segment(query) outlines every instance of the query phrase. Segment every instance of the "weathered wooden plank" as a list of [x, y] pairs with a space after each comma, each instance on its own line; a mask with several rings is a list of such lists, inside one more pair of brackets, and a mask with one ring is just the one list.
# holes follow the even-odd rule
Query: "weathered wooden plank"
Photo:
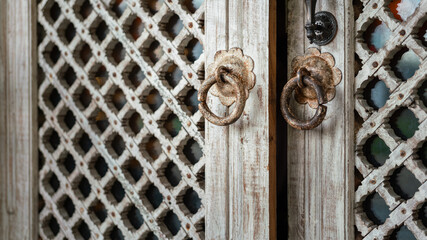
[[[230, 239], [230, 232], [229, 225], [233, 223], [230, 221], [229, 194], [229, 181], [233, 178], [229, 174], [229, 127], [216, 126], [206, 121], [205, 132], [205, 144], [210, 147], [205, 148], [206, 168], [206, 222], [206, 239]], [[206, 67], [213, 62], [215, 53], [219, 50], [224, 50], [229, 48], [228, 34], [229, 28], [228, 19], [229, 15], [228, 10], [228, 0], [206, 1], [206, 14], [205, 22], [207, 31], [206, 32], [205, 45]], [[220, 103], [219, 99], [210, 95], [208, 99], [211, 109], [220, 116], [227, 114], [227, 108]]]
[[[275, 102], [275, 2], [267, 0], [259, 1], [237, 0], [227, 1], [209, 1], [207, 5], [206, 29], [211, 29], [212, 38], [207, 31], [207, 65], [211, 62], [214, 48], [209, 45], [211, 41], [217, 50], [238, 47], [243, 49], [244, 54], [249, 56], [254, 60], [257, 82], [251, 92], [241, 119], [227, 128], [220, 128], [207, 124], [206, 144], [209, 148], [206, 155], [207, 167], [207, 186], [206, 190], [207, 200], [207, 239], [275, 239], [275, 160], [275, 104], [269, 104]], [[225, 39], [229, 44], [217, 43], [223, 39], [221, 33], [223, 26], [227, 26]], [[211, 105], [220, 103], [211, 101]], [[218, 15], [209, 17], [210, 13]], [[216, 107], [215, 111], [219, 112], [220, 108]], [[209, 196], [215, 196], [214, 200]]]
[[2, 239], [36, 239], [37, 235], [37, 126], [37, 115], [36, 106], [37, 100], [37, 83], [35, 79], [36, 65], [35, 44], [35, 1], [10, 1], [2, 0], [0, 14], [0, 81], [1, 85], [0, 90], [1, 95], [0, 102], [0, 161], [1, 167], [0, 194], [0, 226]]
[[[338, 22], [338, 31], [334, 40], [329, 44], [320, 48], [321, 52], [329, 52], [334, 56], [336, 65], [343, 73], [343, 80], [337, 87], [336, 97], [328, 105], [328, 111], [325, 120], [318, 128], [306, 132], [288, 128], [288, 179], [289, 239], [353, 239], [353, 233], [353, 164], [353, 146], [354, 142], [353, 133], [353, 58], [354, 46], [352, 4], [350, 0], [340, 3], [332, 1], [318, 1], [317, 11], [328, 11], [334, 14]], [[306, 39], [304, 27], [305, 21], [304, 6], [303, 1], [295, 1], [288, 2], [288, 62], [290, 63], [295, 56], [304, 54], [308, 47], [317, 47], [314, 45], [309, 45]], [[302, 116], [309, 119], [312, 115], [313, 110], [295, 104], [295, 110]]]

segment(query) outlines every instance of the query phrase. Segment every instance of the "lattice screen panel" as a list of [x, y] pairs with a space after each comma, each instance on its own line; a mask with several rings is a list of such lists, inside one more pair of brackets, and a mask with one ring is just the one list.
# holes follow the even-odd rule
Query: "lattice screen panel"
[[204, 75], [203, 41], [204, 37], [204, 4], [202, 0], [39, 0], [38, 5], [39, 111], [40, 207], [40, 238], [45, 239], [204, 239], [204, 162], [202, 150], [204, 145], [203, 120], [197, 109], [197, 90]]
[[427, 0], [401, 0], [395, 1], [373, 0], [360, 2], [355, 0], [356, 36], [356, 76], [355, 80], [357, 117], [356, 122], [357, 135], [356, 140], [356, 215], [357, 239], [427, 239], [427, 142], [427, 50]]

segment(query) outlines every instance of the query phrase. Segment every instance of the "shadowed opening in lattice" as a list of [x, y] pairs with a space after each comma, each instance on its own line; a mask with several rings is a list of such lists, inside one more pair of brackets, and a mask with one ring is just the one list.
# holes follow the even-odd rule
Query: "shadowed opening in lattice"
[[39, 23], [37, 23], [37, 45], [41, 45], [40, 44], [46, 36], [46, 33], [43, 26]]
[[388, 6], [394, 17], [396, 19], [400, 21], [406, 21], [415, 11], [418, 7], [420, 2], [420, 0], [394, 0], [390, 2]]
[[134, 184], [136, 183], [142, 178], [143, 174], [143, 169], [141, 166], [141, 165], [137, 159], [133, 157], [127, 160], [126, 160], [122, 167], [122, 168], [124, 171], [125, 176], [127, 179], [129, 181]]
[[180, 1], [184, 8], [190, 12], [191, 13], [195, 13], [202, 5], [204, 1], [205, 0], [182, 0]]
[[148, 160], [153, 161], [157, 160], [162, 152], [161, 144], [157, 138], [151, 135], [150, 137], [150, 135], [143, 139], [143, 140], [141, 144], [140, 143], [140, 148], [142, 152], [142, 153]]
[[386, 220], [389, 217], [390, 213], [389, 207], [387, 205], [384, 200], [378, 193], [375, 192], [366, 197], [365, 201], [363, 203], [363, 209], [369, 219], [376, 225], [382, 225]]
[[407, 108], [401, 108], [396, 111], [393, 114], [390, 118], [390, 125], [394, 131], [395, 134], [399, 137], [405, 141], [414, 136], [415, 132], [418, 130], [419, 124], [418, 118], [415, 115], [412, 111]]
[[427, 168], [427, 140], [426, 143], [425, 141], [419, 149], [418, 148], [417, 155], [419, 159], [420, 159], [424, 166], [425, 167]]
[[163, 125], [167, 132], [171, 137], [173, 137], [177, 136], [180, 131], [182, 127], [181, 121], [179, 119], [175, 114], [171, 113], [166, 119]]
[[181, 70], [177, 65], [173, 64], [169, 66], [168, 66], [164, 73], [164, 77], [167, 83], [171, 88], [175, 88], [183, 78], [183, 74]]
[[177, 215], [172, 211], [168, 211], [162, 220], [162, 221], [169, 231], [173, 236], [177, 235], [181, 227], [181, 223]]
[[423, 81], [422, 85], [418, 88], [418, 92], [417, 92], [420, 99], [424, 105], [424, 107], [426, 107], [427, 109], [427, 80]]
[[159, 207], [163, 200], [163, 196], [162, 195], [158, 189], [154, 184], [150, 184], [143, 194], [148, 201], [149, 201], [150, 205], [153, 209], [157, 209]]
[[390, 37], [392, 32], [391, 31], [384, 22], [383, 22], [378, 19], [374, 19], [370, 25], [368, 27], [363, 34], [363, 38], [369, 49], [374, 52], [378, 52], [378, 50], [382, 48]]
[[184, 144], [183, 152], [187, 160], [193, 165], [197, 163], [203, 155], [203, 153], [200, 146], [193, 138], [189, 139], [185, 145]]
[[54, 110], [61, 100], [61, 97], [58, 92], [57, 89], [50, 85], [45, 91], [43, 94], [43, 98], [44, 102], [49, 109]]
[[394, 192], [402, 198], [406, 200], [412, 198], [417, 191], [421, 184], [415, 177], [412, 172], [409, 171], [406, 167], [402, 166], [402, 167], [396, 169], [391, 176], [389, 180]]
[[400, 79], [404, 81], [405, 81], [411, 78], [419, 68], [421, 62], [420, 61], [419, 57], [411, 50], [406, 47], [402, 47], [399, 51], [396, 52], [390, 62], [390, 65], [395, 75]]
[[42, 210], [43, 210], [46, 205], [44, 200], [41, 194], [39, 192], [38, 197], [38, 213], [40, 214]]
[[375, 167], [379, 167], [383, 165], [389, 157], [391, 153], [391, 152], [389, 148], [385, 143], [378, 135], [374, 135], [367, 140], [363, 146], [363, 151], [364, 155], [369, 163], [373, 165]]
[[122, 0], [114, 0], [111, 9], [113, 11], [117, 18], [120, 18], [123, 14], [127, 7], [126, 1]]
[[90, 149], [91, 149], [93, 145], [91, 140], [88, 135], [89, 134], [84, 133], [83, 132], [79, 138], [78, 138], [76, 146], [76, 150], [83, 156], [87, 153], [88, 153]]
[[169, 188], [172, 188], [177, 186], [180, 182], [182, 178], [181, 173], [177, 165], [170, 160], [167, 160], [159, 170], [158, 173], [163, 185]]
[[89, 72], [89, 78], [91, 81], [92, 85], [96, 87], [98, 89], [102, 87], [108, 81], [109, 77], [109, 73], [104, 65], [100, 64], [95, 64], [91, 69]]
[[99, 225], [105, 221], [107, 217], [107, 210], [102, 202], [97, 199], [90, 205], [89, 210], [89, 214], [91, 219], [95, 224]]
[[163, 99], [157, 89], [152, 89], [148, 94], [147, 96], [143, 97], [142, 101], [144, 105], [146, 104], [153, 113], [160, 108], [160, 107], [163, 103]]
[[135, 112], [129, 117], [128, 122], [128, 126], [131, 131], [130, 132], [134, 134], [132, 135], [138, 135], [141, 130], [144, 126], [143, 120], [140, 115], [139, 113]]
[[74, 236], [78, 239], [80, 239], [89, 240], [91, 236], [91, 232], [88, 226], [84, 220], [82, 220], [76, 224], [72, 231], [73, 231]]
[[76, 165], [75, 161], [73, 157], [70, 153], [64, 152], [66, 153], [63, 153], [58, 161], [58, 165], [61, 172], [66, 176], [70, 175], [74, 170], [76, 166]]
[[98, 19], [100, 20], [97, 20], [91, 29], [92, 36], [93, 36], [95, 40], [97, 40], [100, 44], [106, 38], [109, 32], [109, 29], [107, 25], [104, 20]]
[[47, 193], [52, 196], [53, 195], [57, 192], [60, 186], [60, 182], [59, 182], [58, 178], [55, 173], [51, 172], [49, 172], [45, 177], [43, 180], [43, 185]]
[[[57, 2], [53, 2], [53, 5], [52, 3], [49, 10], [49, 14], [44, 16], [48, 16], [47, 19], [49, 21], [53, 24], [54, 23], [57, 21], [61, 14], [61, 9], [58, 4]], [[48, 7], [51, 4], [47, 4]]]
[[162, 6], [164, 2], [164, 0], [148, 0], [146, 1], [145, 2], [145, 3], [149, 10], [152, 15], [153, 13], [153, 15], [159, 11]]
[[76, 122], [76, 119], [72, 111], [67, 109], [62, 109], [61, 113], [58, 116], [59, 123], [63, 129], [64, 130], [68, 131], [72, 129], [74, 126]]
[[354, 66], [354, 76], [356, 77], [360, 70], [362, 69], [363, 65], [362, 61], [358, 55], [359, 54], [355, 53]]
[[92, 57], [93, 56], [92, 51], [90, 47], [87, 43], [83, 42], [81, 42], [77, 47], [74, 55], [77, 62], [82, 67], [84, 67], [89, 61]]
[[404, 225], [401, 226], [394, 230], [388, 239], [397, 240], [417, 240], [411, 231]]
[[96, 156], [91, 159], [89, 164], [89, 168], [93, 176], [98, 179], [102, 179], [106, 174], [108, 170], [108, 166], [104, 158], [100, 156]]
[[367, 102], [369, 106], [376, 110], [377, 110], [384, 106], [387, 100], [389, 99], [390, 93], [389, 89], [384, 82], [377, 78], [375, 78], [370, 81], [364, 89], [364, 98]]
[[48, 238], [53, 239], [59, 233], [60, 229], [60, 227], [56, 219], [56, 218], [51, 215], [44, 220], [43, 221], [42, 228], [44, 233]]
[[48, 129], [43, 137], [43, 141], [44, 145], [49, 152], [52, 153], [57, 149], [60, 144], [60, 138], [57, 132], [53, 129]]
[[109, 124], [106, 114], [101, 110], [100, 109], [96, 109], [91, 115], [89, 119], [93, 129], [99, 134], [101, 134], [108, 128]]
[[65, 70], [60, 72], [59, 79], [61, 83], [65, 88], [69, 88], [73, 85], [77, 78], [77, 77], [76, 73], [72, 67], [67, 64], [66, 65], [63, 69]]
[[67, 195], [65, 195], [59, 202], [58, 204], [61, 215], [67, 220], [72, 217], [75, 211], [75, 206], [71, 198]]
[[182, 21], [177, 14], [173, 14], [169, 19], [165, 26], [165, 29], [168, 35], [171, 39], [173, 39], [180, 33], [184, 26]]
[[74, 7], [74, 10], [78, 18], [80, 18], [80, 20], [85, 20], [92, 12], [93, 8], [89, 0], [82, 1], [80, 0], [81, 1], [76, 1], [76, 3]]
[[92, 97], [88, 89], [85, 88], [80, 86], [78, 90], [76, 90], [77, 99], [75, 99], [76, 101], [75, 100], [77, 107], [81, 110], [85, 110], [90, 104], [92, 100]]
[[427, 21], [424, 21], [421, 27], [419, 27], [417, 34], [417, 38], [421, 40], [422, 44], [426, 47], [427, 47]]
[[193, 40], [190, 40], [184, 49], [184, 54], [189, 62], [192, 63], [193, 63], [198, 60], [200, 56], [203, 52], [203, 47], [199, 41], [195, 38], [191, 39]]
[[117, 180], [112, 180], [106, 187], [107, 197], [110, 202], [116, 205], [117, 204], [121, 202], [124, 199], [125, 195], [125, 191], [121, 183]]
[[40, 171], [43, 167], [45, 163], [45, 159], [41, 151], [39, 149], [38, 151], [38, 170]]
[[128, 66], [130, 67], [126, 68], [130, 70], [129, 71], [125, 76], [125, 81], [126, 85], [127, 85], [133, 89], [137, 89], [145, 78], [144, 72], [143, 72], [139, 66], [134, 63], [133, 63]]
[[417, 216], [418, 218], [421, 222], [424, 227], [427, 228], [427, 202], [424, 202], [419, 210], [418, 209]]
[[200, 102], [198, 100], [198, 96], [197, 98], [198, 92], [194, 89], [192, 89], [188, 91], [184, 98], [184, 103], [186, 108], [191, 114], [191, 115], [195, 114], [198, 110], [198, 106]]
[[77, 185], [75, 189], [76, 196], [83, 200], [89, 197], [89, 196], [91, 192], [91, 186], [88, 180], [85, 176], [83, 176], [78, 180], [77, 181]]
[[143, 224], [145, 222], [144, 221], [143, 217], [138, 209], [133, 205], [131, 205], [123, 211], [122, 216], [123, 220], [124, 218], [124, 223], [129, 230], [134, 231], [139, 230]]
[[159, 240], [159, 238], [152, 232], [148, 232], [150, 233], [146, 234], [146, 236], [143, 235], [142, 239], [147, 240]]
[[141, 18], [140, 18], [135, 15], [131, 15], [125, 22], [125, 30], [128, 35], [128, 38], [134, 41], [138, 40], [138, 39], [144, 31], [145, 27], [144, 23]]
[[195, 191], [191, 188], [189, 188], [184, 194], [182, 199], [185, 206], [191, 214], [196, 214], [200, 208], [201, 206], [201, 200], [199, 196], [196, 191]]
[[126, 148], [126, 145], [123, 139], [120, 135], [117, 134], [115, 135], [110, 136], [109, 141], [110, 143], [108, 144], [107, 142], [107, 147], [109, 147], [110, 152], [113, 158], [118, 158], [122, 155]]
[[62, 41], [67, 44], [70, 44], [76, 35], [76, 29], [74, 25], [70, 21], [66, 20], [64, 21], [63, 21], [59, 27], [58, 32], [59, 30], [59, 35]]

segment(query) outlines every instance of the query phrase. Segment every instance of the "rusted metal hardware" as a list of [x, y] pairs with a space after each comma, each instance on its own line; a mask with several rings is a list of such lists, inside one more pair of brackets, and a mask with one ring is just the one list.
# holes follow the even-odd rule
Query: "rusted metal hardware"
[[[254, 66], [253, 61], [250, 57], [244, 55], [242, 50], [238, 48], [233, 48], [228, 51], [219, 51], [215, 54], [214, 61], [207, 69], [208, 77], [199, 88], [198, 99], [201, 103], [199, 105], [199, 109], [205, 119], [216, 125], [223, 126], [229, 125], [235, 122], [239, 119], [243, 112], [247, 98], [249, 97], [249, 91], [255, 86], [255, 75], [252, 71]], [[220, 117], [213, 113], [208, 107], [207, 100], [208, 92], [219, 98], [222, 104], [229, 107], [235, 103], [234, 109], [232, 111], [228, 116]]]
[[307, 33], [307, 37], [311, 43], [315, 43], [317, 45], [322, 46], [327, 44], [332, 41], [336, 34], [337, 30], [337, 22], [335, 18], [332, 13], [324, 11], [319, 12], [315, 13], [315, 11], [317, 0], [305, 0], [306, 9], [307, 17], [307, 22], [305, 26]]
[[[303, 130], [307, 130], [312, 129], [316, 127], [321, 124], [325, 117], [327, 111], [327, 107], [322, 105], [324, 102], [324, 94], [321, 85], [318, 81], [311, 77], [309, 72], [305, 68], [301, 68], [298, 72], [297, 76], [289, 80], [283, 89], [281, 96], [281, 108], [282, 114], [288, 124], [297, 129]], [[312, 88], [315, 92], [317, 99], [318, 104], [315, 115], [309, 120], [299, 120], [292, 112], [290, 106], [290, 102], [293, 91], [298, 88], [302, 88], [307, 86]]]
[[[291, 65], [292, 67], [292, 77], [283, 88], [281, 98], [281, 108], [282, 114], [286, 121], [294, 128], [304, 130], [312, 129], [318, 126], [323, 120], [326, 114], [326, 106], [321, 105], [332, 100], [335, 96], [336, 91], [334, 87], [340, 83], [342, 76], [341, 72], [335, 65], [335, 61], [332, 55], [328, 53], [321, 53], [317, 48], [309, 48], [306, 55], [294, 58]], [[293, 92], [295, 92], [294, 96], [297, 102], [301, 104], [307, 103], [312, 108], [317, 109], [314, 117], [309, 120], [300, 120], [295, 117], [290, 108], [290, 102]]]

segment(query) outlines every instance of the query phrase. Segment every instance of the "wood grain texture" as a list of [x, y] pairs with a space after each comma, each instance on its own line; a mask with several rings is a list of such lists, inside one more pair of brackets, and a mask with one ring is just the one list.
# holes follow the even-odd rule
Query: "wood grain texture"
[[36, 134], [37, 128], [36, 122], [37, 116], [36, 105], [37, 93], [35, 75], [36, 64], [35, 49], [35, 1], [12, 1], [2, 0], [0, 14], [0, 91], [1, 95], [0, 102], [0, 163], [2, 167], [0, 171], [1, 178], [0, 183], [0, 233], [1, 239], [36, 239], [37, 235], [37, 140]]
[[[206, 153], [207, 169], [207, 186], [206, 190], [207, 200], [207, 239], [275, 239], [275, 202], [270, 199], [275, 199], [274, 168], [275, 155], [273, 151], [275, 135], [274, 111], [276, 106], [270, 103], [275, 101], [275, 65], [274, 45], [270, 45], [275, 41], [274, 25], [274, 6], [272, 1], [228, 0], [230, 1], [209, 1], [207, 7], [207, 29], [211, 29], [212, 34], [218, 33], [212, 39], [207, 32], [207, 39], [209, 49], [207, 53], [207, 65], [212, 61], [213, 52], [209, 42], [213, 42], [216, 49], [238, 47], [243, 49], [244, 54], [250, 56], [254, 61], [255, 65], [256, 85], [251, 91], [242, 117], [235, 123], [227, 128], [218, 129], [210, 124], [207, 126], [206, 145], [211, 147]], [[228, 44], [216, 42], [222, 39], [223, 33]], [[229, 13], [224, 19], [224, 12]], [[216, 147], [209, 143], [215, 143]]]
[[[302, 131], [288, 128], [288, 183], [289, 239], [353, 239], [353, 165], [354, 161], [353, 112], [353, 59], [354, 47], [352, 2], [347, 0], [341, 3], [334, 1], [318, 1], [317, 11], [328, 11], [334, 14], [338, 23], [338, 31], [334, 40], [329, 44], [320, 48], [321, 52], [329, 52], [335, 57], [336, 66], [343, 72], [343, 80], [337, 87], [336, 97], [327, 105], [328, 109], [327, 115], [321, 126], [309, 131]], [[288, 23], [287, 27], [288, 39], [288, 63], [290, 64], [293, 58], [304, 53], [309, 47], [317, 47], [313, 45], [309, 45], [305, 36], [304, 1], [293, 0], [288, 2]], [[295, 104], [294, 108], [297, 114], [305, 118], [310, 118], [314, 112], [308, 107]]]

